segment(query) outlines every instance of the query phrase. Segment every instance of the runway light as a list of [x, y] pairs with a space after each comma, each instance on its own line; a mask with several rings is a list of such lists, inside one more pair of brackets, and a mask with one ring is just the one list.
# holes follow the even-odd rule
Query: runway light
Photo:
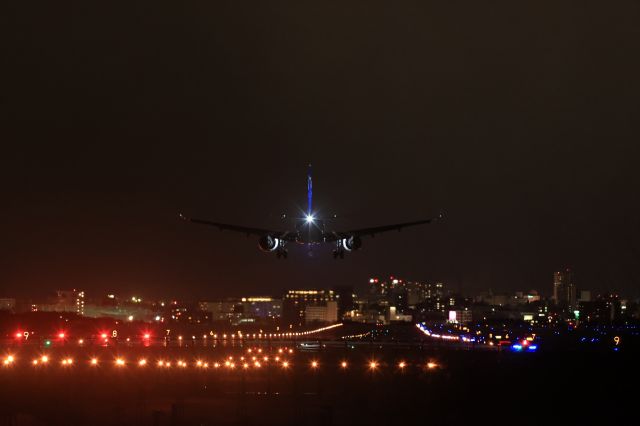
[[164, 362], [161, 360], [157, 362], [157, 366], [160, 367], [164, 366]]
[[125, 363], [124, 359], [120, 358], [117, 358], [116, 361], [116, 365], [119, 366], [124, 366], [125, 364]]
[[107, 333], [102, 333], [101, 336], [102, 339], [107, 339], [108, 337]]
[[315, 218], [312, 214], [307, 214], [305, 218], [306, 222], [307, 223], [309, 224], [314, 222]]
[[406, 367], [406, 363], [402, 361], [402, 362], [399, 363], [398, 366], [400, 369], [404, 369]]
[[438, 364], [437, 364], [433, 362], [428, 362], [427, 364], [427, 368], [430, 369], [434, 369], [438, 367]]
[[145, 335], [143, 336], [145, 340], [146, 340], [150, 339], [150, 335], [149, 333], [145, 333], [147, 334], [143, 334]]
[[48, 356], [44, 355], [43, 355], [40, 360], [41, 360], [42, 363], [47, 363], [49, 360]]
[[84, 341], [83, 339], [79, 339], [78, 342], [79, 345], [81, 345], [85, 342]]
[[13, 355], [8, 355], [4, 360], [4, 365], [9, 365], [13, 363], [15, 359]]
[[196, 362], [196, 364], [198, 367], [202, 367], [203, 366], [203, 362], [199, 360]]
[[34, 359], [32, 362], [33, 365], [38, 365], [39, 361], [38, 359]]
[[314, 368], [314, 369], [318, 367], [318, 362], [316, 361], [312, 361], [311, 363], [311, 367]]
[[375, 370], [378, 366], [377, 362], [373, 361], [372, 360], [369, 364], [369, 368], [372, 370]]
[[289, 363], [287, 361], [283, 361], [285, 362], [282, 362], [282, 366], [283, 368], [287, 368], [289, 367]]
[[215, 364], [214, 362], [214, 368], [219, 368], [220, 364], [216, 362]]
[[98, 364], [98, 360], [97, 358], [93, 358], [90, 360], [90, 364], [93, 366], [97, 365]]
[[138, 361], [138, 365], [141, 366], [145, 366], [147, 363], [146, 359], [141, 359]]
[[257, 360], [254, 364], [254, 365], [256, 368], [260, 368], [261, 366], [261, 365]]
[[248, 363], [244, 363], [243, 366], [244, 369], [246, 369], [250, 366], [249, 365]]
[[341, 368], [347, 368], [348, 365], [346, 361], [342, 361], [344, 362], [341, 362]]
[[65, 334], [64, 332], [60, 332], [58, 335], [58, 338], [63, 339], [65, 338]]
[[17, 332], [15, 336], [17, 338], [22, 338], [23, 336], [22, 332]]

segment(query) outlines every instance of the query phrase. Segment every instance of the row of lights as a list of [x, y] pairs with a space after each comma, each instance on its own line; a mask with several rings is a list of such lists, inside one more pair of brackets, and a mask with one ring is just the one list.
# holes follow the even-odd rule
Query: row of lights
[[[323, 332], [342, 326], [342, 323], [337, 323], [332, 325], [312, 330], [301, 332], [271, 333], [257, 333], [243, 335], [240, 331], [237, 334], [238, 338], [243, 338], [243, 337], [256, 339], [257, 338], [272, 338], [297, 337], [306, 336]], [[14, 335], [18, 338], [28, 338], [29, 334], [28, 332], [19, 331]], [[64, 339], [68, 337], [65, 332], [59, 332], [56, 336], [60, 339]], [[146, 333], [142, 336], [144, 340], [149, 340], [152, 336], [148, 333]], [[108, 334], [103, 332], [99, 335], [103, 339], [108, 339]], [[236, 334], [229, 334], [229, 338], [234, 339], [236, 338]], [[218, 335], [211, 332], [214, 339], [218, 339]], [[224, 334], [222, 335], [223, 340], [228, 338], [228, 334]], [[208, 336], [205, 333], [202, 338], [207, 340]], [[183, 336], [178, 336], [178, 340], [183, 340]], [[84, 342], [82, 338], [79, 341], [80, 345]], [[193, 335], [191, 339], [195, 340], [197, 336]]]
[[[223, 363], [216, 362], [212, 364], [201, 360], [195, 361], [195, 366], [199, 368], [209, 368], [210, 365], [215, 368], [219, 368], [223, 366], [230, 369], [234, 369], [237, 365], [232, 356]], [[252, 367], [257, 368], [263, 367], [261, 362], [254, 357], [250, 362], [241, 357], [238, 365], [245, 369]], [[48, 364], [50, 360], [48, 356], [44, 355], [33, 360], [32, 363], [35, 366]], [[170, 368], [172, 365], [171, 361], [157, 360], [157, 367]], [[15, 358], [11, 355], [7, 355], [3, 362], [6, 367], [15, 363]], [[72, 366], [75, 360], [68, 357], [61, 360], [62, 366]], [[369, 370], [375, 370], [380, 367], [380, 363], [373, 360], [368, 363]], [[273, 359], [279, 363], [282, 368], [289, 368], [291, 364], [285, 360], [281, 362], [278, 356]], [[122, 367], [126, 365], [125, 358], [116, 358], [114, 362], [116, 366]], [[321, 364], [316, 360], [311, 360], [310, 367], [315, 370], [319, 368]], [[182, 368], [188, 367], [188, 363], [182, 360], [177, 360], [176, 365]], [[434, 362], [428, 362], [425, 366], [429, 369], [434, 369], [440, 366]], [[397, 363], [398, 368], [402, 370], [410, 365], [404, 361]], [[97, 366], [100, 361], [96, 358], [91, 358], [89, 362], [90, 366]], [[148, 361], [143, 358], [137, 361], [138, 366], [143, 367], [147, 365]], [[348, 362], [342, 361], [339, 366], [343, 369], [348, 368]], [[268, 357], [264, 357], [264, 361], [268, 362]]]

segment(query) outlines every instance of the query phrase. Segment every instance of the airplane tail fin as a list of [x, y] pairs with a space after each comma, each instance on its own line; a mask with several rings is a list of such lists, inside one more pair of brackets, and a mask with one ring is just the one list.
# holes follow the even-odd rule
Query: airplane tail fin
[[308, 166], [307, 187], [307, 192], [308, 208], [307, 213], [308, 215], [312, 215], [312, 167], [310, 163]]

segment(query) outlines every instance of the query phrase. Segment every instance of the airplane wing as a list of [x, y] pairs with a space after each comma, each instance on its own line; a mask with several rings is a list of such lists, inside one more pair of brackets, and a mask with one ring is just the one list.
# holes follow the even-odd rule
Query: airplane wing
[[431, 223], [442, 218], [442, 213], [438, 216], [433, 218], [411, 222], [408, 222], [397, 224], [357, 229], [344, 232], [334, 232], [332, 240], [337, 240], [354, 236], [362, 237], [363, 236], [374, 236], [377, 234], [390, 231], [397, 230], [399, 231], [406, 227], [408, 227]]
[[227, 230], [245, 234], [248, 236], [250, 235], [263, 236], [267, 235], [285, 240], [289, 240], [294, 238], [291, 232], [285, 231], [280, 231], [249, 227], [222, 223], [205, 220], [189, 218], [181, 214], [180, 213], [180, 218], [184, 220], [192, 223], [205, 225], [215, 227], [222, 231]]

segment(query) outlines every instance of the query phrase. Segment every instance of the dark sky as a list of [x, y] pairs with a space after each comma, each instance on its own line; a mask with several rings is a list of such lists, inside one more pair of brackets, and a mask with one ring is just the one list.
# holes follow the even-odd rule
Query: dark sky
[[[634, 0], [546, 2], [410, 1], [127, 1], [121, 2], [3, 2], [0, 13], [2, 60], [0, 183], [0, 293], [21, 296], [72, 287], [86, 288], [90, 296], [107, 291], [188, 298], [270, 294], [285, 288], [347, 284], [364, 285], [369, 276], [395, 274], [415, 279], [440, 280], [462, 291], [540, 289], [549, 294], [553, 270], [571, 265], [581, 288], [616, 289], [637, 296], [640, 282], [640, 168], [640, 3]], [[179, 222], [177, 213], [261, 227], [280, 227], [278, 215], [304, 205], [306, 163], [313, 161], [315, 201], [321, 212], [342, 216], [336, 227], [351, 228], [414, 220], [445, 211], [446, 222], [365, 240], [362, 251], [335, 262], [327, 248], [311, 258], [293, 247], [287, 262], [257, 251], [255, 239]]]

